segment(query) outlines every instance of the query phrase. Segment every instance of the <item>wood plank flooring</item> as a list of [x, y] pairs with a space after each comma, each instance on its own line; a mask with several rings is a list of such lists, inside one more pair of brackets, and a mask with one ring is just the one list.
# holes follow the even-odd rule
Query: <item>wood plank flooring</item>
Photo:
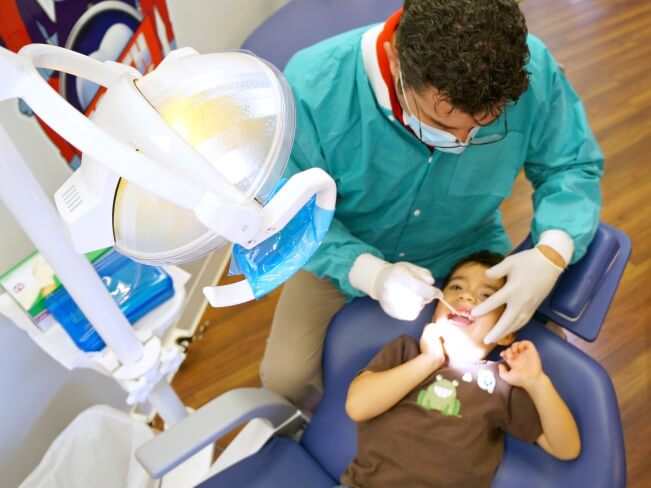
[[[566, 74], [583, 100], [593, 129], [606, 155], [606, 170], [603, 182], [604, 207], [602, 220], [626, 232], [633, 239], [633, 254], [605, 324], [596, 342], [588, 343], [573, 336], [570, 340], [601, 363], [611, 375], [618, 396], [625, 436], [628, 468], [628, 487], [651, 487], [651, 403], [649, 378], [651, 363], [649, 332], [651, 296], [651, 224], [651, 150], [651, 0], [527, 0], [523, 5], [531, 32], [543, 40], [566, 69]], [[188, 405], [198, 407], [225, 391], [240, 386], [259, 385], [258, 368], [278, 294], [278, 290], [258, 302], [222, 310], [207, 309], [203, 317], [204, 329], [188, 349], [188, 357], [174, 380], [174, 386]], [[527, 234], [531, 212], [529, 184], [521, 175], [516, 182], [512, 195], [503, 206], [505, 224], [513, 241], [518, 242]]]

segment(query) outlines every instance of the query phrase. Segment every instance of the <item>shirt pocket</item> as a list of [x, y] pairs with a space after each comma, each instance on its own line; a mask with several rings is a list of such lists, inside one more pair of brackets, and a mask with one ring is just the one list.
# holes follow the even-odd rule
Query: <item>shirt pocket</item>
[[510, 195], [513, 184], [518, 172], [523, 164], [525, 157], [524, 135], [516, 132], [509, 132], [505, 138], [499, 142], [485, 145], [471, 146], [461, 153], [457, 159], [448, 190], [448, 194], [455, 197], [474, 196], [493, 196], [505, 198]]

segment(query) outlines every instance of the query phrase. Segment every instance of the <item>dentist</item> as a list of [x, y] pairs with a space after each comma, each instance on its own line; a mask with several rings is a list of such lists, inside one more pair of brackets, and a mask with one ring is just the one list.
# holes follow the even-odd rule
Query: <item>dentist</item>
[[262, 383], [309, 411], [316, 407], [321, 391], [321, 356], [327, 327], [334, 314], [351, 298], [368, 295], [377, 301], [386, 313], [401, 320], [414, 320], [434, 295], [434, 276], [444, 277], [459, 258], [484, 249], [508, 255], [512, 248], [502, 224], [499, 210], [521, 168], [534, 188], [531, 230], [535, 248], [514, 254], [486, 272], [492, 278], [506, 277], [506, 285], [472, 311], [476, 317], [505, 304], [507, 310], [485, 339], [492, 343], [523, 326], [553, 287], [565, 267], [583, 256], [597, 229], [601, 205], [600, 180], [603, 170], [603, 155], [589, 127], [583, 105], [545, 45], [527, 32], [526, 22], [515, 0], [410, 0], [382, 24], [347, 32], [301, 51], [292, 58], [284, 72], [296, 95], [297, 131], [288, 171], [292, 173], [317, 166], [331, 174], [339, 187], [335, 219], [319, 251], [297, 275], [285, 285], [276, 310], [261, 369]]

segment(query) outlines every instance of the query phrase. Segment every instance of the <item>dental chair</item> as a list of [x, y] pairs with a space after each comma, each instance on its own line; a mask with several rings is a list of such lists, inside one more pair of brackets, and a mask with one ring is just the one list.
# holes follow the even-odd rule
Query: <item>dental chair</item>
[[[266, 426], [277, 432], [253, 454], [204, 480], [200, 487], [275, 488], [330, 488], [339, 484], [338, 479], [356, 453], [356, 432], [354, 423], [345, 415], [344, 406], [347, 389], [353, 378], [387, 342], [404, 333], [417, 338], [434, 311], [431, 304], [414, 322], [401, 322], [386, 316], [374, 300], [362, 298], [349, 303], [333, 318], [326, 337], [323, 359], [324, 394], [318, 409], [307, 425], [301, 414], [285, 399], [263, 388], [243, 388], [230, 391], [213, 400], [138, 449], [136, 457], [153, 477], [159, 478], [203, 448], [251, 419], [264, 418]], [[602, 223], [585, 257], [567, 270], [531, 321], [519, 334], [519, 338], [532, 340], [540, 352], [545, 370], [574, 414], [581, 434], [582, 452], [576, 460], [568, 462], [555, 460], [537, 446], [525, 444], [507, 435], [504, 456], [493, 483], [493, 487], [565, 487], [618, 488], [626, 486], [626, 463], [620, 415], [612, 383], [606, 372], [596, 361], [545, 328], [546, 321], [551, 320], [591, 342], [597, 337], [631, 252], [630, 239], [616, 229]], [[280, 9], [257, 29], [242, 45], [282, 69], [293, 53], [318, 41], [356, 27], [383, 21], [403, 4], [402, 0], [293, 0]], [[531, 247], [531, 241], [525, 241], [519, 248]], [[305, 430], [298, 441], [298, 428]]]
[[[278, 432], [256, 452], [205, 480], [200, 486], [204, 488], [225, 487], [252, 488], [330, 488], [338, 484], [338, 479], [356, 453], [356, 428], [344, 410], [347, 388], [354, 377], [386, 343], [401, 334], [408, 334], [417, 339], [433, 312], [434, 304], [427, 307], [414, 322], [404, 322], [388, 317], [374, 300], [362, 297], [347, 304], [332, 320], [325, 340], [323, 360], [324, 396], [298, 442], [293, 437], [302, 415], [283, 398], [263, 388], [243, 388], [230, 391], [210, 402], [138, 449], [136, 457], [150, 474], [157, 479], [204, 447], [250, 419], [265, 418], [267, 425]], [[536, 445], [529, 445], [507, 435], [505, 439], [505, 454], [492, 485], [497, 488], [520, 487], [525, 483], [530, 488], [581, 486], [596, 488], [618, 488], [626, 486], [626, 464], [621, 421], [614, 389], [608, 374], [596, 361], [546, 328], [549, 310], [555, 318], [575, 318], [570, 324], [587, 331], [586, 321], [603, 320], [630, 255], [630, 242], [625, 234], [602, 223], [584, 259], [569, 267], [536, 316], [518, 334], [518, 338], [534, 342], [541, 356], [544, 369], [575, 416], [582, 440], [582, 452], [576, 460], [567, 462], [554, 459]], [[602, 324], [593, 325], [591, 335]]]

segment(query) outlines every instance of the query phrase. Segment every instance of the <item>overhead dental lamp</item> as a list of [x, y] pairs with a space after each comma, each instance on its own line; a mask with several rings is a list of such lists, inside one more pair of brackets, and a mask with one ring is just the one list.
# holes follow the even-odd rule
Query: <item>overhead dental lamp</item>
[[[291, 239], [299, 247], [294, 254], [302, 259], [289, 259], [291, 268], [275, 274], [277, 282], [264, 288], [266, 293], [300, 268], [316, 249], [333, 216], [336, 190], [333, 180], [324, 172], [315, 168], [295, 176], [270, 199], [277, 186], [290, 153], [294, 130], [294, 109], [291, 91], [281, 74], [273, 66], [250, 53], [240, 51], [201, 55], [189, 48], [172, 51], [156, 69], [144, 76], [129, 66], [111, 62], [101, 62], [68, 50], [46, 45], [28, 45], [17, 55], [4, 50], [3, 60], [21, 81], [11, 88], [11, 72], [0, 99], [20, 96], [46, 123], [83, 152], [81, 166], [54, 196], [75, 250], [81, 253], [113, 245], [122, 253], [146, 264], [174, 264], [193, 260], [231, 242], [249, 250], [282, 229], [315, 194], [313, 225], [304, 231], [318, 234], [308, 241]], [[67, 72], [108, 88], [89, 120], [58, 96], [37, 73], [35, 68], [47, 68]], [[205, 291], [211, 304], [224, 306], [249, 300], [259, 295], [247, 281], [217, 289], [212, 287]]]
[[[113, 245], [122, 253], [146, 264], [173, 264], [193, 260], [231, 242], [235, 244], [234, 255], [242, 258], [239, 268], [248, 279], [232, 284], [203, 290], [212, 306], [223, 306], [243, 302], [263, 295], [289, 278], [316, 250], [333, 218], [336, 193], [334, 181], [323, 170], [311, 169], [292, 176], [286, 183], [280, 180], [290, 153], [294, 130], [294, 109], [291, 91], [276, 68], [246, 51], [200, 55], [189, 47], [171, 52], [157, 68], [144, 76], [129, 66], [113, 62], [103, 62], [53, 45], [27, 45], [17, 54], [0, 47], [0, 101], [20, 97], [50, 127], [83, 153], [81, 166], [54, 195], [60, 218], [0, 126], [0, 196], [53, 268], [74, 299], [123, 366], [113, 374], [138, 402], [147, 397], [172, 424], [186, 412], [163, 378], [181, 363], [161, 349], [154, 337], [142, 345], [88, 263], [78, 254]], [[107, 88], [90, 119], [76, 110], [52, 89], [37, 72], [41, 68], [68, 73]], [[72, 251], [61, 226], [61, 218], [65, 224]]]

